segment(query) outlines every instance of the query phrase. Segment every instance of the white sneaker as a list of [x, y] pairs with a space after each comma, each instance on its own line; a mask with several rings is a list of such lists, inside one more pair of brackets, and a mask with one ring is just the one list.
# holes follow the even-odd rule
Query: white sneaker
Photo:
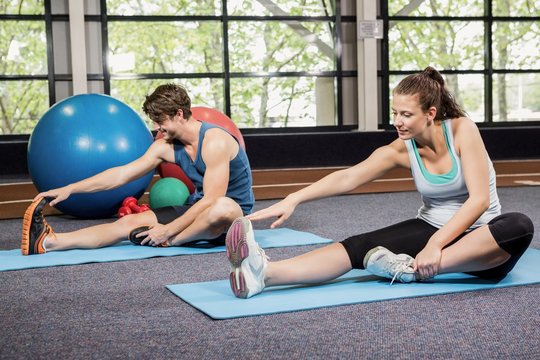
[[230, 282], [231, 288], [235, 296], [241, 298], [248, 298], [261, 292], [265, 286], [264, 279], [268, 258], [255, 240], [251, 223], [247, 218], [241, 217], [234, 220], [227, 233], [226, 240], [226, 253], [231, 265], [230, 276]]
[[372, 274], [387, 278], [392, 279], [391, 284], [396, 280], [404, 283], [408, 283], [416, 280], [416, 274], [412, 266], [414, 259], [410, 256], [406, 254], [395, 254], [382, 246], [378, 246], [367, 253], [363, 261], [363, 264], [366, 270]]

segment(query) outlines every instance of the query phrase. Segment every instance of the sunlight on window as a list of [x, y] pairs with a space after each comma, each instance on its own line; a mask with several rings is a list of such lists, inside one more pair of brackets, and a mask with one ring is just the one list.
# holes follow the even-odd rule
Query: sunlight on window
[[109, 57], [109, 63], [111, 68], [111, 72], [115, 73], [126, 72], [132, 72], [135, 68], [135, 55], [132, 53], [125, 53], [121, 54], [111, 54]]
[[20, 57], [20, 51], [24, 44], [16, 40], [12, 40], [10, 43], [6, 60], [11, 61], [17, 61], [21, 60]]

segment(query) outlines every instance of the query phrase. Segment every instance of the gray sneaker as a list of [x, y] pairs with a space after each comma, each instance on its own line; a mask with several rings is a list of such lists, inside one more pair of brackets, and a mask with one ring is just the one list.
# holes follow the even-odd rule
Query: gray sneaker
[[379, 246], [378, 247], [371, 249], [366, 255], [363, 261], [363, 264], [366, 270], [372, 274], [390, 279], [392, 280], [391, 284], [396, 280], [404, 283], [408, 283], [416, 280], [416, 274], [412, 266], [414, 259], [410, 256], [406, 254], [395, 254], [383, 247]]
[[236, 297], [243, 298], [248, 298], [261, 292], [265, 286], [264, 280], [266, 267], [268, 262], [267, 256], [254, 239], [254, 233], [250, 221], [246, 218], [242, 217], [234, 220], [227, 233], [226, 240], [226, 253], [230, 263], [230, 283], [231, 289]]

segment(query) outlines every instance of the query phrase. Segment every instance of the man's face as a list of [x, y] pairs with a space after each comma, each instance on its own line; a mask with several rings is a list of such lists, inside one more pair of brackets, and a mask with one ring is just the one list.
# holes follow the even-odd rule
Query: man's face
[[175, 133], [175, 129], [176, 130], [174, 125], [175, 121], [175, 117], [172, 117], [167, 115], [163, 115], [164, 119], [159, 123], [156, 122], [157, 129], [162, 135], [165, 140], [169, 140], [173, 138], [174, 138]]

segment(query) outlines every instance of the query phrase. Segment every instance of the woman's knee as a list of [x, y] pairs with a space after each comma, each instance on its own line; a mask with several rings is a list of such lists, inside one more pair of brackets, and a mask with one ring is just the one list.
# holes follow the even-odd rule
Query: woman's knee
[[363, 262], [364, 258], [368, 251], [372, 249], [378, 245], [378, 244], [365, 234], [359, 234], [361, 235], [352, 236], [340, 242], [345, 248], [351, 262], [353, 268], [360, 269], [364, 269]]
[[534, 226], [530, 218], [522, 213], [513, 212], [500, 215], [489, 222], [489, 228], [496, 241], [502, 249], [513, 255], [524, 252], [531, 242], [534, 234]]

